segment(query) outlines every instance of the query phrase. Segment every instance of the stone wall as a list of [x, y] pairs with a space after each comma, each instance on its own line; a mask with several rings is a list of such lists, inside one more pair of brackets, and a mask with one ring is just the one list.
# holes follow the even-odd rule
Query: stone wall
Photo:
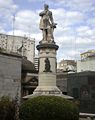
[[68, 74], [67, 87], [67, 91], [68, 95], [74, 97], [76, 101], [79, 105], [80, 112], [85, 113], [83, 112], [88, 113], [94, 113], [95, 115], [95, 72], [89, 71], [87, 72], [82, 72], [78, 73]]
[[0, 53], [0, 97], [5, 96], [10, 96], [11, 99], [14, 99], [17, 95], [17, 93], [20, 101], [21, 93], [21, 58], [20, 56], [12, 55], [8, 54]]

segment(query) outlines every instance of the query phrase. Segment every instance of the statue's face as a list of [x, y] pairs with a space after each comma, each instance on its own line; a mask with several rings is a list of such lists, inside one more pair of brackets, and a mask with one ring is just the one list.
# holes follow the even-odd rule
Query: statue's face
[[44, 6], [45, 11], [46, 10], [48, 10], [48, 6], [49, 7], [46, 3]]

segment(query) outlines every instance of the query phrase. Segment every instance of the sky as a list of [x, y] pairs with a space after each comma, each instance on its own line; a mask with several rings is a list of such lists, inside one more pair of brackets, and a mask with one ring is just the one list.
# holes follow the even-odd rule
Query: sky
[[[13, 19], [14, 21], [14, 35], [25, 36], [25, 35], [29, 37], [35, 38], [35, 44], [36, 42], [36, 46], [42, 38], [42, 32], [39, 28], [39, 23], [40, 19], [39, 12], [43, 10], [43, 5], [48, 3], [50, 11], [52, 11], [54, 19], [54, 22], [57, 23], [57, 27], [54, 31], [54, 39], [57, 45], [59, 45], [59, 48], [57, 52], [57, 57], [58, 61], [59, 61], [63, 59], [70, 59], [75, 60], [80, 59], [80, 54], [89, 50], [95, 49], [95, 0], [0, 0], [0, 33], [3, 33], [12, 35], [13, 33]], [[14, 15], [15, 17], [15, 21], [14, 19]], [[36, 53], [37, 55], [37, 51], [36, 49]]]

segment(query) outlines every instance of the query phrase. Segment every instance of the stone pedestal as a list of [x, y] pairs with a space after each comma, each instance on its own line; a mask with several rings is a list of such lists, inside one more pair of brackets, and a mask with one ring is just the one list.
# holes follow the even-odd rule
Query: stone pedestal
[[[47, 95], [62, 94], [62, 93], [58, 88], [56, 85], [56, 69], [57, 65], [56, 56], [56, 51], [57, 51], [59, 47], [54, 43], [49, 43], [51, 44], [47, 43], [43, 43], [45, 44], [41, 44], [37, 45], [37, 49], [39, 52], [39, 81], [38, 86], [35, 90], [33, 94], [41, 95], [45, 95], [43, 94]], [[50, 71], [45, 71], [45, 59], [48, 59], [50, 63]]]

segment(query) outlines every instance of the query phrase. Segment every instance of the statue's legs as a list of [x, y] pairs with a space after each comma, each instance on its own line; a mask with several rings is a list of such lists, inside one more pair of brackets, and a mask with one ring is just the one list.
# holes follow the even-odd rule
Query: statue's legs
[[47, 29], [43, 29], [42, 33], [43, 31], [43, 40], [47, 41]]
[[49, 29], [43, 29], [42, 31], [43, 35], [43, 39], [41, 40], [45, 41], [52, 42], [54, 41], [53, 32], [53, 28], [49, 27], [47, 28]]
[[48, 35], [47, 33], [47, 39], [49, 42], [52, 41], [50, 42], [54, 41], [53, 32], [53, 28], [49, 27], [47, 31]]

